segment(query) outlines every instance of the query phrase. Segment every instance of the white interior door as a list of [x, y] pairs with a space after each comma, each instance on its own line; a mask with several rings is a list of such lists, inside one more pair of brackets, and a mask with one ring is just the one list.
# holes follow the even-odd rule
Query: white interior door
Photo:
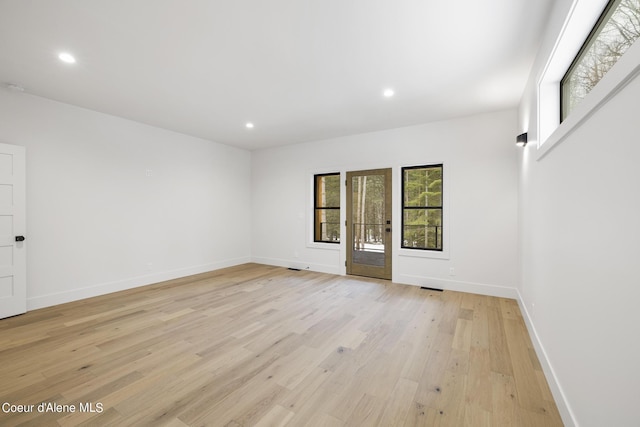
[[24, 237], [26, 224], [25, 191], [25, 147], [4, 144], [0, 144], [0, 318], [12, 316], [26, 312], [26, 244]]

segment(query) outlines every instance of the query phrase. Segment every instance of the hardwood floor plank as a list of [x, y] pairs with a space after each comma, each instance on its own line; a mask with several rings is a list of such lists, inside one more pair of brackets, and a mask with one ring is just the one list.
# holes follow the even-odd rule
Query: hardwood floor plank
[[509, 376], [513, 376], [513, 371], [511, 355], [507, 343], [507, 339], [504, 328], [504, 320], [501, 316], [500, 308], [496, 307], [489, 307], [487, 311], [489, 330], [489, 347], [491, 363], [491, 371], [498, 372]]
[[442, 385], [452, 352], [451, 345], [453, 341], [453, 335], [445, 332], [438, 332], [433, 345], [429, 354], [422, 374], [419, 380], [415, 400], [419, 403], [425, 406], [430, 407], [442, 391]]
[[365, 393], [357, 403], [353, 411], [346, 421], [345, 425], [352, 426], [383, 425], [380, 421], [384, 407], [384, 400], [378, 397], [369, 395]]
[[467, 352], [469, 351], [471, 344], [471, 337], [473, 321], [459, 318], [456, 323], [456, 324], [452, 346], [452, 348], [461, 350]]
[[315, 367], [313, 371], [307, 377], [305, 381], [285, 394], [279, 400], [279, 404], [283, 407], [295, 413], [299, 412], [300, 408], [314, 396], [331, 378], [333, 374], [332, 371], [319, 367]]
[[465, 407], [464, 424], [462, 424], [466, 426], [483, 427], [492, 427], [492, 415], [490, 410], [487, 410], [478, 405], [472, 403]]
[[518, 408], [516, 387], [513, 377], [500, 373], [492, 372], [491, 376], [492, 390], [492, 423], [496, 426], [513, 426], [517, 425], [517, 417]]
[[[344, 422], [335, 418], [327, 414], [320, 414], [319, 416], [315, 416], [307, 421], [307, 422], [303, 424], [299, 424], [305, 427], [342, 427], [349, 424], [342, 423]], [[290, 422], [289, 425], [297, 425]]]
[[[472, 407], [485, 411], [490, 414], [492, 410], [492, 395], [487, 391], [492, 390], [490, 363], [490, 357], [488, 349], [472, 346], [469, 355], [469, 366], [466, 384], [466, 392], [465, 399]], [[475, 411], [474, 414], [479, 414], [481, 411]]]
[[255, 427], [281, 427], [285, 426], [294, 415], [293, 411], [290, 411], [279, 405], [274, 405], [270, 411], [255, 424]]
[[400, 378], [391, 392], [381, 418], [380, 425], [385, 426], [403, 426], [412, 405], [413, 405], [415, 393], [418, 385], [416, 382]]
[[60, 412], [0, 413], [0, 425], [200, 426], [272, 426], [380, 426], [541, 425], [558, 426], [562, 423], [515, 300], [445, 291], [436, 292], [375, 279], [340, 276], [254, 264], [247, 264], [30, 312], [18, 317], [0, 320], [0, 401], [23, 405], [53, 402], [64, 405], [100, 404], [103, 412]]

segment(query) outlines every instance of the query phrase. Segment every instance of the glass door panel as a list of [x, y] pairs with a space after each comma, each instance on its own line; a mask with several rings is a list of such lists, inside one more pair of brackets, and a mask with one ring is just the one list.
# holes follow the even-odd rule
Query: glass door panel
[[347, 172], [347, 274], [366, 276], [387, 279], [391, 279], [391, 239], [392, 235], [391, 224], [391, 169], [374, 170], [351, 172]]

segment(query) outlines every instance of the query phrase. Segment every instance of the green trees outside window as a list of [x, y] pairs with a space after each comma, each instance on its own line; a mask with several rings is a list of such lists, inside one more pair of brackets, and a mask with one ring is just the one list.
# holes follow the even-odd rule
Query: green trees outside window
[[442, 251], [443, 221], [443, 164], [409, 167], [402, 168], [402, 248]]
[[561, 89], [561, 120], [565, 119], [569, 114], [596, 85], [628, 49], [640, 36], [640, 0], [610, 0], [601, 16], [563, 78], [560, 85]]
[[318, 242], [335, 243], [340, 243], [340, 173], [333, 173], [331, 174], [322, 174], [314, 176], [314, 241]]

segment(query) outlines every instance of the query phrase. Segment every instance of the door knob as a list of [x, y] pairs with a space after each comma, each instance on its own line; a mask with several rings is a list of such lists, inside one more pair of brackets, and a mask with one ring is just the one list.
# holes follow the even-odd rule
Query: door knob
[[25, 240], [25, 237], [23, 236], [16, 236], [15, 239], [16, 242], [21, 242]]

